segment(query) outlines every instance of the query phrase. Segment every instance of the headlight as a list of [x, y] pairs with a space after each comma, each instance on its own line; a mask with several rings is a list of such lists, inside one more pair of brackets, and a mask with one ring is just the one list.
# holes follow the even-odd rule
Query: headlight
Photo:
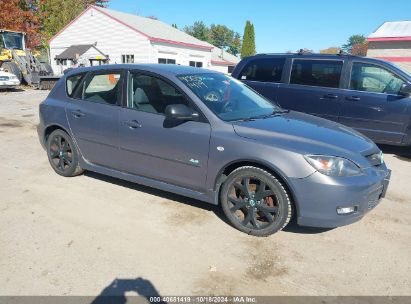
[[361, 175], [362, 173], [361, 169], [353, 162], [347, 159], [339, 157], [319, 155], [306, 155], [304, 156], [308, 163], [314, 167], [318, 171], [323, 174], [330, 176], [336, 176], [343, 177]]

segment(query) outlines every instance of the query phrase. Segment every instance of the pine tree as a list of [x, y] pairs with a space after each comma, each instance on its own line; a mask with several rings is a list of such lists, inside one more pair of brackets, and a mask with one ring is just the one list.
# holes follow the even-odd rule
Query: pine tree
[[241, 57], [243, 58], [257, 54], [256, 53], [255, 36], [254, 25], [249, 21], [247, 21], [246, 24], [244, 32], [242, 49], [241, 50]]

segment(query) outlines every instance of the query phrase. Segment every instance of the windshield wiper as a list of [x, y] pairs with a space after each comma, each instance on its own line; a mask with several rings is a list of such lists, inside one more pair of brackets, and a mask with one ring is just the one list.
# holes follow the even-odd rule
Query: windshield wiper
[[280, 110], [273, 110], [272, 113], [264, 115], [258, 117], [256, 118], [262, 119], [266, 119], [272, 117], [274, 117], [280, 115], [285, 114], [290, 112], [290, 110], [282, 109]]
[[232, 122], [236, 122], [240, 121], [242, 122], [255, 121], [255, 118], [253, 117], [244, 117], [246, 118], [241, 118], [230, 120]]
[[262, 115], [256, 116], [246, 117], [230, 120], [231, 121], [239, 121], [243, 122], [254, 121], [258, 119], [265, 119], [276, 116], [288, 113], [290, 112], [290, 110], [282, 109], [280, 110], [274, 110], [269, 114]]

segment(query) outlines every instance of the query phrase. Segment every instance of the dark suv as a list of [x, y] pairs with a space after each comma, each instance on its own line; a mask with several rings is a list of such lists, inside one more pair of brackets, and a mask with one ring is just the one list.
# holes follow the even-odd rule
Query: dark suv
[[284, 108], [319, 116], [342, 123], [359, 131], [378, 143], [405, 146], [411, 144], [411, 100], [409, 96], [411, 91], [411, 76], [391, 63], [382, 60], [353, 56], [341, 55], [295, 54], [264, 54], [246, 58], [241, 61], [234, 70], [232, 75], [245, 83], [266, 97]]

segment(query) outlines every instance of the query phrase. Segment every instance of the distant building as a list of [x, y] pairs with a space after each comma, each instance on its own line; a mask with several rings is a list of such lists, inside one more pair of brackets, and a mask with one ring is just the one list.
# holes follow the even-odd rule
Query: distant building
[[226, 73], [230, 73], [240, 59], [206, 42], [197, 39], [161, 21], [94, 6], [90, 6], [59, 32], [49, 40], [51, 64], [55, 73], [60, 74], [66, 69], [72, 67], [98, 65], [106, 63], [114, 64], [127, 63], [150, 63], [173, 64], [202, 67]]
[[383, 24], [374, 32], [368, 37], [368, 49], [367, 56], [369, 57], [378, 58], [393, 62], [405, 69], [411, 72], [411, 21], [396, 21], [394, 22], [386, 22]]

